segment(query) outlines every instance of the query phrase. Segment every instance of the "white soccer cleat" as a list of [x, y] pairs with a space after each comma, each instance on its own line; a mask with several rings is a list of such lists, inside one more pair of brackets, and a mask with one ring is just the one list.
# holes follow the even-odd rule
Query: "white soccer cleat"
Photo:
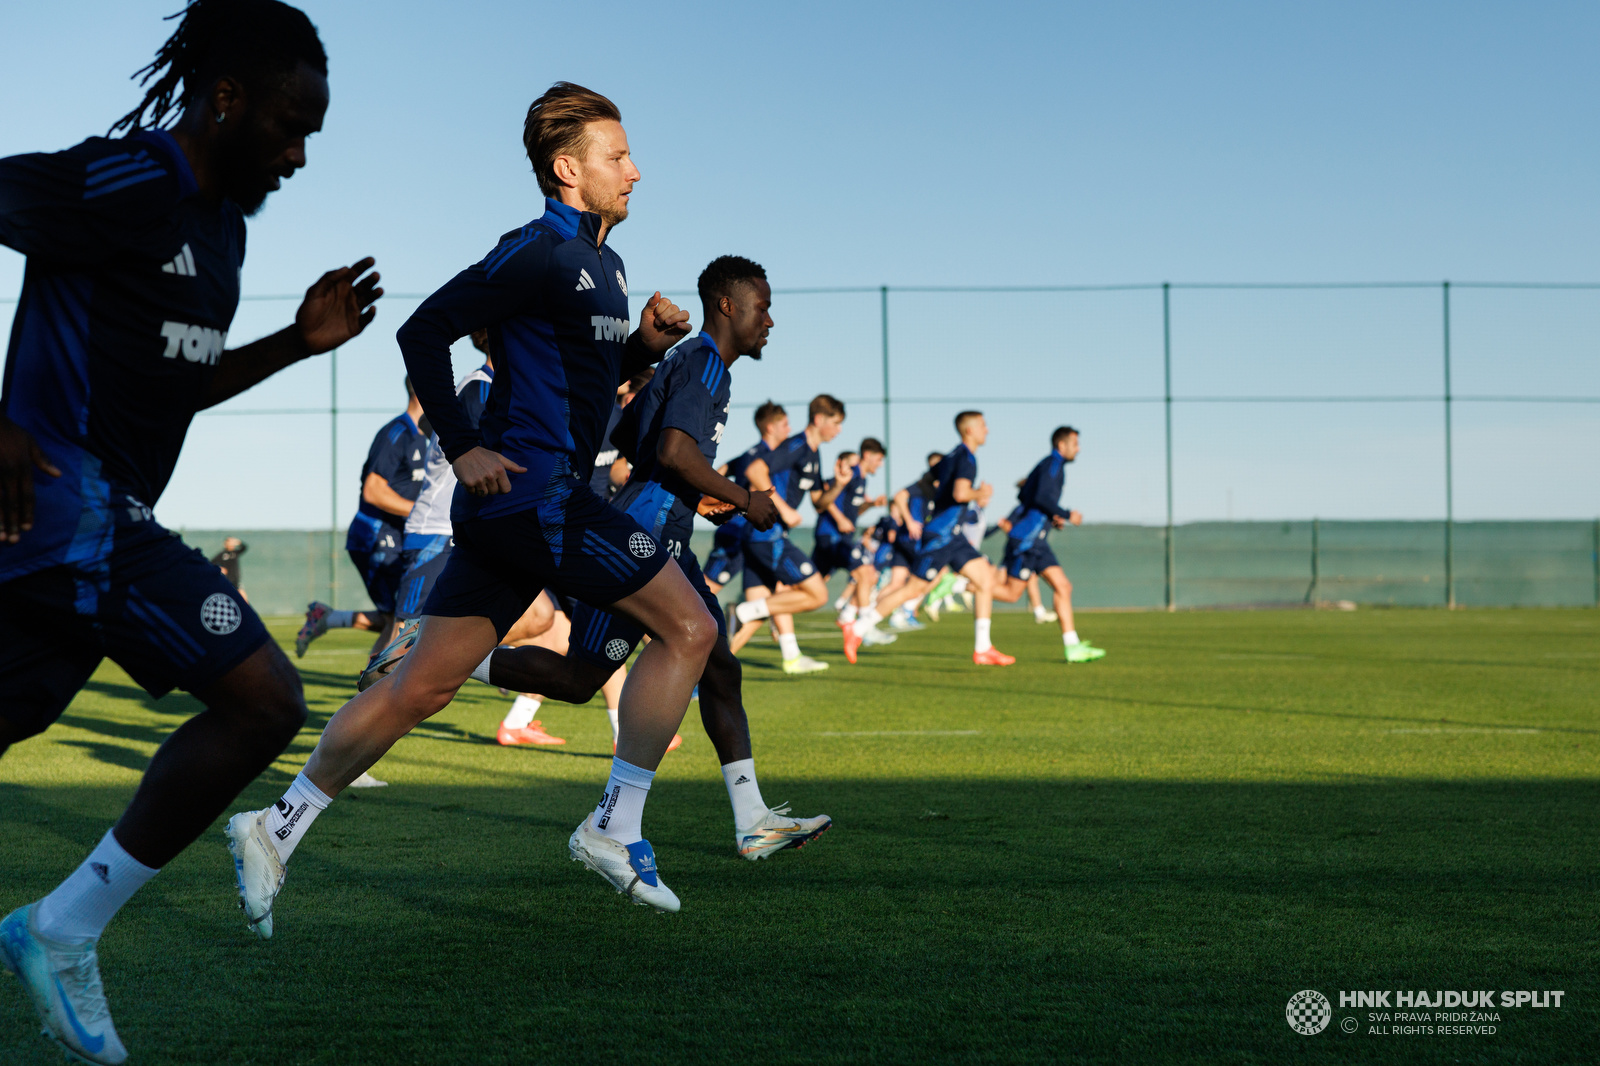
[[373, 788], [388, 787], [389, 782], [375, 778], [368, 772], [364, 771], [359, 777], [352, 781], [348, 787], [355, 788]]
[[862, 634], [863, 644], [870, 646], [882, 646], [891, 644], [897, 641], [897, 635], [891, 632], [886, 632], [875, 625]]
[[795, 659], [785, 660], [781, 666], [785, 674], [800, 675], [825, 671], [829, 668], [829, 664], [801, 654]]
[[832, 822], [828, 815], [820, 815], [812, 818], [796, 819], [788, 816], [789, 806], [784, 805], [771, 809], [750, 828], [735, 830], [736, 849], [742, 857], [753, 861], [765, 858], [776, 852], [789, 848], [800, 848], [831, 828]]
[[282, 862], [265, 826], [266, 810], [237, 813], [229, 820], [225, 832], [233, 858], [240, 903], [250, 929], [263, 939], [270, 939], [273, 934], [273, 909], [275, 898], [285, 881], [286, 867]]
[[680, 900], [659, 878], [652, 847], [646, 839], [630, 845], [624, 845], [592, 828], [592, 811], [574, 831], [569, 839], [569, 849], [572, 859], [598, 874], [622, 894], [638, 905], [647, 905], [665, 913], [677, 913], [680, 909]]
[[94, 941], [68, 945], [43, 937], [33, 926], [34, 903], [15, 910], [0, 923], [0, 956], [8, 970], [20, 978], [43, 1024], [42, 1034], [57, 1043], [70, 1059], [102, 1066], [116, 1066], [126, 1061], [127, 1053], [115, 1030], [104, 993]]
[[1052, 610], [1045, 610], [1035, 614], [1035, 619], [1036, 623], [1041, 624], [1058, 621], [1058, 613]]

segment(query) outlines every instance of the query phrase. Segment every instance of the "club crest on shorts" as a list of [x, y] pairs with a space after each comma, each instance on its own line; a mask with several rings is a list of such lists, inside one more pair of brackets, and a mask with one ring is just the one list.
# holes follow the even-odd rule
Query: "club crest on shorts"
[[630, 649], [629, 643], [620, 638], [614, 638], [605, 645], [605, 654], [610, 660], [619, 662], [626, 657]]
[[640, 532], [635, 532], [630, 535], [628, 543], [631, 552], [636, 558], [644, 559], [652, 557], [656, 550], [656, 544], [647, 534]]
[[211, 634], [223, 636], [233, 633], [238, 629], [242, 621], [242, 614], [236, 602], [228, 595], [221, 593], [212, 593], [202, 604], [200, 614], [202, 626]]
[[1287, 1003], [1286, 1016], [1289, 1026], [1296, 1032], [1306, 1036], [1315, 1035], [1324, 1030], [1331, 1020], [1332, 1010], [1330, 1001], [1320, 992], [1308, 989], [1296, 993]]

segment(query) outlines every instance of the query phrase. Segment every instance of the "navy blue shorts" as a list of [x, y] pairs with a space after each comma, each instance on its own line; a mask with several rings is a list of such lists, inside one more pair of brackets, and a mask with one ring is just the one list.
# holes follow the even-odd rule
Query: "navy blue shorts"
[[419, 617], [434, 584], [443, 571], [454, 547], [453, 537], [448, 534], [407, 534], [403, 543], [402, 558], [404, 574], [396, 600], [394, 614], [402, 620]]
[[1010, 576], [1025, 580], [1059, 564], [1047, 540], [1043, 538], [1034, 538], [1031, 543], [1025, 544], [1012, 539], [1008, 539], [1002, 565]]
[[774, 590], [779, 583], [789, 586], [798, 585], [817, 571], [809, 556], [784, 536], [774, 539], [757, 541], [748, 539], [744, 545], [745, 568], [744, 575], [744, 589], [763, 587]]
[[492, 517], [468, 519], [454, 524], [455, 549], [422, 609], [424, 615], [448, 617], [484, 617], [491, 620], [502, 639], [544, 588], [596, 606], [607, 606], [638, 591], [658, 573], [669, 557], [635, 520], [604, 502], [582, 481], [567, 478], [533, 508]]
[[[644, 631], [636, 622], [621, 615], [594, 608], [580, 601], [575, 614], [571, 615], [572, 625], [568, 654], [574, 658], [597, 665], [615, 667], [625, 662], [642, 639]], [[726, 639], [724, 612], [715, 595], [711, 593], [701, 570], [692, 553], [685, 552], [677, 558], [678, 565], [717, 622], [719, 635]]]
[[705, 562], [704, 571], [708, 578], [722, 586], [726, 586], [743, 571], [744, 565], [742, 535], [748, 527], [734, 528], [724, 525], [716, 530], [713, 540], [713, 547]]
[[29, 736], [43, 731], [60, 716], [105, 656], [115, 661], [150, 695], [158, 698], [176, 687], [195, 693], [207, 688], [270, 640], [264, 625], [215, 564], [150, 518], [132, 518], [127, 507], [105, 512], [101, 557], [41, 570], [0, 584], [0, 716]]
[[919, 552], [911, 569], [913, 575], [932, 582], [946, 565], [954, 572], [959, 573], [963, 567], [973, 560], [984, 558], [958, 530], [947, 535], [943, 540], [925, 548]]
[[826, 578], [837, 570], [852, 572], [863, 566], [871, 565], [871, 560], [865, 550], [858, 544], [847, 538], [817, 541], [812, 557], [816, 570]]
[[395, 613], [399, 587], [406, 573], [402, 550], [396, 545], [379, 547], [370, 552], [348, 551], [349, 556], [362, 578], [366, 590], [377, 612], [387, 614]]

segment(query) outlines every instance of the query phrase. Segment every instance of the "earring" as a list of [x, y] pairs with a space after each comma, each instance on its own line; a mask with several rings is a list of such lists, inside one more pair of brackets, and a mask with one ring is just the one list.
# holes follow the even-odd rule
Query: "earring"
[[226, 117], [226, 113], [218, 113], [216, 120], [217, 124], [221, 124], [225, 121]]

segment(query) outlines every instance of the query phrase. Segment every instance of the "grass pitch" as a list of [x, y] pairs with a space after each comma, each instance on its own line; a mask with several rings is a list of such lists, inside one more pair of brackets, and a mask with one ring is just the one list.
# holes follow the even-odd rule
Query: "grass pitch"
[[[1007, 671], [971, 667], [968, 616], [956, 616], [847, 667], [819, 616], [802, 639], [834, 667], [822, 677], [786, 678], [770, 644], [747, 652], [746, 691], [764, 797], [837, 820], [815, 845], [756, 864], [736, 858], [724, 785], [693, 710], [653, 789], [645, 826], [685, 910], [675, 917], [630, 906], [566, 856], [565, 841], [606, 778], [610, 736], [601, 707], [545, 706], [542, 721], [570, 743], [561, 750], [501, 750], [491, 740], [506, 699], [477, 684], [374, 768], [392, 787], [339, 798], [295, 856], [271, 943], [250, 938], [238, 913], [220, 825], [160, 874], [111, 926], [100, 947], [109, 998], [134, 1063], [1017, 1062], [1591, 1063], [1600, 1047], [1596, 939], [1600, 859], [1600, 613], [1590, 611], [1085, 615], [1080, 628], [1111, 654], [1095, 665], [1064, 666], [1055, 629], [1014, 613], [996, 617], [996, 642], [1021, 660]], [[0, 760], [0, 910], [38, 898], [79, 861], [121, 809], [154, 747], [197, 706], [183, 694], [151, 702], [109, 663], [56, 727]], [[1337, 1006], [1341, 989], [1564, 990], [1560, 1009], [1499, 1009], [1494, 1034], [1378, 1035], [1367, 1012]], [[302, 662], [313, 723], [239, 806], [266, 806], [303, 762], [322, 724], [350, 693], [367, 641], [346, 631], [324, 638]], [[17, 985], [0, 975], [0, 1063], [56, 1063]], [[1333, 1025], [1309, 1038], [1287, 1027], [1286, 1000], [1309, 987], [1334, 1000]], [[287, 644], [293, 621], [272, 626]]]

